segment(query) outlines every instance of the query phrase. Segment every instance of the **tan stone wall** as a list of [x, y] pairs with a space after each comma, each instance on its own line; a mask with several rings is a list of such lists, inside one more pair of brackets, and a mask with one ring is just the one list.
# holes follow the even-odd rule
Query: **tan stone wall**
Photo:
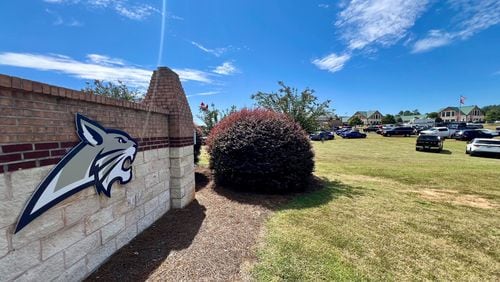
[[29, 224], [17, 234], [12, 234], [19, 214], [37, 186], [54, 166], [47, 166], [17, 171], [0, 175], [0, 269], [0, 280], [7, 281], [14, 279], [35, 281], [49, 281], [58, 278], [62, 281], [79, 280], [87, 276], [101, 264], [113, 253], [127, 243], [170, 209], [171, 205], [170, 194], [170, 148], [160, 148], [137, 153], [133, 168], [133, 180], [125, 185], [113, 184], [111, 197], [99, 196], [92, 186], [70, 197], [46, 212]]
[[[194, 199], [195, 193], [193, 151], [193, 125], [191, 112], [177, 74], [166, 68], [162, 68], [155, 72], [152, 81], [160, 87], [148, 93], [144, 103], [123, 102], [45, 84], [4, 75], [0, 75], [0, 281], [78, 281], [89, 275], [115, 252], [152, 224], [171, 208], [183, 208]], [[139, 150], [132, 165], [134, 179], [126, 185], [113, 184], [110, 198], [97, 194], [93, 185], [60, 202], [14, 234], [15, 226], [23, 209], [40, 183], [68, 151], [79, 142], [75, 129], [74, 116], [77, 112], [88, 116], [108, 128], [114, 128], [126, 131], [139, 143]]]

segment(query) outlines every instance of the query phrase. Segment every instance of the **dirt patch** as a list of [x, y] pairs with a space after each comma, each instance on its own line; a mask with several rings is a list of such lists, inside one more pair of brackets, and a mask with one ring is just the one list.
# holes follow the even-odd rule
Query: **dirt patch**
[[184, 209], [170, 211], [146, 230], [112, 256], [110, 260], [89, 277], [86, 281], [208, 281], [247, 280], [243, 269], [247, 269], [255, 259], [255, 246], [263, 223], [272, 210], [288, 200], [291, 196], [273, 195], [259, 195], [247, 193], [239, 193], [219, 188], [215, 189], [210, 173], [207, 169], [196, 169], [197, 187], [196, 200]]
[[466, 194], [461, 194], [457, 191], [451, 190], [441, 190], [427, 189], [429, 190], [413, 191], [419, 194], [423, 198], [431, 201], [440, 202], [445, 202], [457, 205], [467, 206], [477, 208], [488, 209], [492, 209], [496, 206], [488, 200], [484, 198], [480, 197], [476, 195]]

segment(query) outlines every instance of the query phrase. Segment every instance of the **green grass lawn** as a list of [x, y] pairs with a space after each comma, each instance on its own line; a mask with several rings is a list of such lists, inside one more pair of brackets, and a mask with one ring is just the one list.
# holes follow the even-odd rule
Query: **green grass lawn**
[[447, 139], [442, 154], [415, 152], [415, 138], [394, 137], [386, 138], [370, 133], [367, 139], [339, 140], [313, 143], [316, 156], [315, 175], [323, 179], [327, 188], [304, 196], [300, 196], [279, 210], [268, 220], [258, 255], [258, 262], [251, 274], [258, 280], [266, 281], [289, 280], [299, 281], [308, 280], [477, 280], [500, 281], [500, 159], [470, 157], [464, 153], [466, 143]]

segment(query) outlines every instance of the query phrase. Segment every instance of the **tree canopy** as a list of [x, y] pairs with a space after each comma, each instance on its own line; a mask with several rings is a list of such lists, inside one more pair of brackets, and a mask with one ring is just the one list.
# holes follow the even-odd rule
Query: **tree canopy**
[[396, 122], [396, 120], [394, 116], [390, 114], [386, 114], [382, 119], [381, 122], [384, 124], [395, 124]]
[[140, 100], [144, 93], [140, 91], [136, 88], [131, 88], [126, 85], [121, 81], [117, 81], [116, 84], [112, 82], [107, 82], [100, 80], [95, 80], [91, 83], [87, 81], [85, 88], [82, 89], [83, 92], [118, 99], [130, 101], [136, 101]]
[[485, 114], [485, 120], [489, 122], [493, 122], [499, 120], [500, 120], [500, 105], [490, 105], [483, 107], [482, 110]]
[[286, 85], [281, 81], [277, 83], [281, 86], [277, 93], [272, 93], [258, 92], [250, 97], [255, 100], [258, 106], [264, 108], [287, 115], [300, 125], [305, 131], [310, 132], [317, 130], [319, 126], [317, 118], [334, 112], [329, 108], [331, 100], [327, 100], [322, 102], [318, 101], [318, 97], [314, 95], [315, 91], [311, 89], [307, 88], [299, 93], [297, 89]]
[[350, 126], [352, 126], [363, 125], [364, 123], [358, 116], [354, 116], [350, 118], [349, 121], [348, 120]]
[[420, 115], [421, 114], [418, 109], [416, 109], [412, 111], [408, 110], [402, 110], [397, 114], [400, 116], [418, 115]]
[[202, 102], [199, 108], [200, 112], [198, 117], [203, 121], [204, 125], [202, 129], [204, 135], [207, 136], [211, 130], [216, 125], [224, 118], [232, 113], [236, 112], [237, 110], [236, 106], [232, 105], [229, 109], [221, 110], [217, 109], [213, 103], [209, 107], [209, 105]]

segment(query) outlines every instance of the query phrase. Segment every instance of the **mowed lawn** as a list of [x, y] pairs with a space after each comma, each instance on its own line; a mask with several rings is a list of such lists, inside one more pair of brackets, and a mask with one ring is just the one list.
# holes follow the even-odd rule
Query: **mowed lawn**
[[466, 280], [500, 281], [500, 159], [470, 157], [464, 153], [466, 143], [447, 139], [442, 154], [415, 152], [415, 137], [398, 137], [386, 138], [370, 133], [366, 139], [345, 140], [337, 137], [335, 141], [315, 142], [316, 166], [315, 175], [324, 180], [326, 188], [313, 193], [298, 197], [275, 213], [268, 221], [258, 252], [258, 262], [252, 270], [254, 278], [261, 281], [289, 280], [293, 281], [342, 280]]

